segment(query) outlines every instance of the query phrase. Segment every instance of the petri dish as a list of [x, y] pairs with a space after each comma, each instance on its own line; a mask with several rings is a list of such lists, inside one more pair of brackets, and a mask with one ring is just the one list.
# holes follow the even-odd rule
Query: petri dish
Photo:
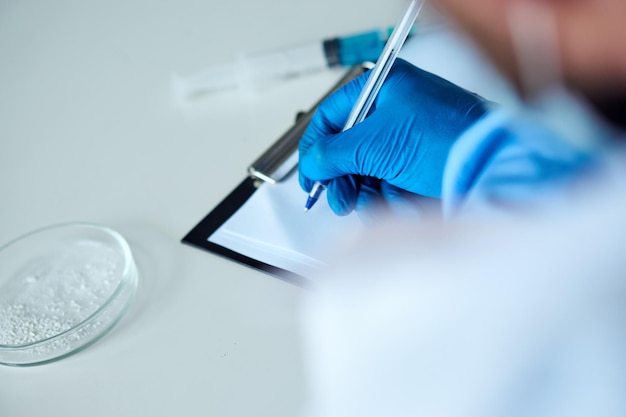
[[38, 365], [61, 359], [78, 352], [98, 340], [112, 328], [124, 314], [133, 299], [137, 287], [138, 273], [129, 245], [120, 234], [104, 226], [86, 223], [67, 223], [39, 229], [20, 237], [0, 248], [0, 364], [18, 366]]

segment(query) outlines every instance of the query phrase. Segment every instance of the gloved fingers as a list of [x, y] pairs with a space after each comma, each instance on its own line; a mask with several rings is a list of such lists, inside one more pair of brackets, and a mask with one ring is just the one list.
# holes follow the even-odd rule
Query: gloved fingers
[[340, 215], [347, 215], [356, 210], [362, 220], [364, 220], [368, 223], [380, 218], [380, 212], [385, 210], [384, 203], [381, 192], [381, 180], [371, 177], [363, 177], [352, 175], [346, 175], [332, 180], [327, 186], [327, 197], [329, 205], [335, 214]]
[[305, 176], [304, 175], [300, 169], [298, 170], [299, 182], [301, 187], [305, 192], [309, 193], [313, 187], [315, 181], [314, 181], [310, 179]]
[[347, 175], [345, 176], [339, 177], [328, 183], [326, 191], [328, 203], [332, 211], [336, 214], [342, 216], [350, 214], [355, 209], [357, 202], [357, 193], [358, 193], [356, 176]]
[[393, 121], [389, 121], [387, 116], [375, 112], [361, 123], [343, 132], [323, 137], [307, 149], [300, 151], [299, 160], [299, 169], [305, 178], [317, 180], [327, 180], [350, 174], [356, 174], [365, 176], [384, 177], [390, 172], [399, 167], [389, 166], [384, 163], [394, 157], [408, 154], [408, 152], [400, 153], [398, 149], [404, 147], [405, 138], [398, 137], [394, 131]]
[[393, 217], [400, 218], [417, 218], [440, 213], [440, 200], [435, 198], [425, 197], [397, 187], [382, 180], [380, 188], [381, 195], [385, 202], [389, 212]]
[[354, 209], [362, 221], [367, 224], [372, 224], [380, 221], [386, 217], [392, 216], [396, 218], [413, 219], [440, 212], [439, 200], [418, 195], [392, 185], [385, 181], [372, 177], [363, 177], [351, 175], [336, 178], [327, 185], [327, 196], [329, 205], [336, 215], [349, 215]]
[[[360, 93], [367, 78], [367, 74], [363, 74], [340, 88], [332, 94], [319, 105], [312, 119], [300, 140], [299, 144], [300, 160], [305, 155], [311, 146], [318, 141], [329, 135], [341, 132], [346, 122], [350, 112]], [[299, 182], [302, 189], [309, 192], [313, 186], [314, 182], [301, 171], [301, 164], [299, 164]]]
[[371, 177], [360, 177], [359, 188], [356, 207], [355, 210], [361, 221], [366, 224], [375, 224], [381, 221], [387, 214], [387, 210], [380, 190], [381, 180]]
[[[351, 174], [365, 174], [374, 176], [378, 173], [377, 164], [381, 152], [393, 152], [392, 147], [385, 148], [386, 142], [380, 139], [378, 118], [374, 112], [368, 119], [344, 132], [327, 135], [318, 139], [315, 144], [307, 148], [300, 144], [298, 167], [299, 182], [301, 187], [304, 191], [309, 192], [316, 181], [327, 181]], [[368, 147], [367, 153], [359, 151], [364, 147]], [[365, 160], [358, 159], [364, 157]], [[384, 169], [387, 167], [378, 167]]]

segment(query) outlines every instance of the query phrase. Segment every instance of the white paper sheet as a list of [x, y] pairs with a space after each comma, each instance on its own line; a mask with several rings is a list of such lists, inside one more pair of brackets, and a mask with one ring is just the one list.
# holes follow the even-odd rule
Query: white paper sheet
[[328, 205], [324, 194], [309, 212], [303, 212], [307, 195], [299, 186], [297, 173], [292, 173], [287, 179], [277, 184], [264, 183], [242, 207], [214, 233], [208, 240], [249, 257], [309, 278], [315, 275], [326, 264], [329, 254], [328, 249], [337, 238], [352, 233], [358, 232], [363, 226], [355, 214], [344, 217], [334, 215]]

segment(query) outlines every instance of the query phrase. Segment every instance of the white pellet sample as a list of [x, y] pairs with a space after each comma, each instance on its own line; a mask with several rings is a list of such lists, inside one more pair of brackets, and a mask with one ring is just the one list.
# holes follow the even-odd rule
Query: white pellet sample
[[111, 296], [119, 284], [121, 275], [119, 257], [113, 250], [97, 241], [83, 240], [66, 244], [65, 248], [59, 248], [25, 264], [12, 280], [0, 288], [0, 345], [11, 346], [27, 345], [53, 337], [81, 323], [97, 311]]

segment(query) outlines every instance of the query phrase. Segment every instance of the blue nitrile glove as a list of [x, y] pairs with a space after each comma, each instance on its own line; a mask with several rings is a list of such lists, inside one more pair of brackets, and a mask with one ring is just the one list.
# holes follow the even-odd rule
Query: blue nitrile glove
[[299, 152], [300, 186], [309, 193], [315, 181], [328, 180], [327, 196], [330, 207], [336, 214], [343, 215], [368, 206], [371, 201], [383, 198], [387, 203], [404, 202], [416, 195], [439, 198], [441, 193], [443, 171], [449, 151], [459, 135], [486, 112], [486, 100], [430, 73], [422, 70], [398, 58], [383, 85], [368, 117], [361, 123], [344, 132], [340, 132], [369, 75], [365, 74], [347, 84], [322, 102], [300, 141]]

